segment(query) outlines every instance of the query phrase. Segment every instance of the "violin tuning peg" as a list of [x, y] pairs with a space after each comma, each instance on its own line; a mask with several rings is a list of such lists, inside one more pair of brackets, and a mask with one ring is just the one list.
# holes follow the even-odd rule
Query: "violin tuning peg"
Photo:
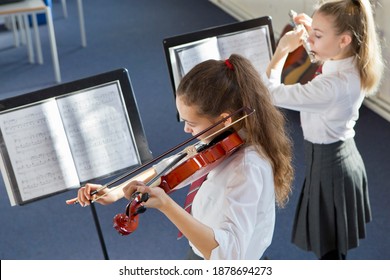
[[149, 193], [143, 193], [141, 196], [141, 197], [140, 201], [145, 202], [149, 199], [150, 196]]
[[140, 206], [136, 209], [136, 213], [137, 215], [140, 214], [144, 213], [147, 209], [145, 206], [142, 205]]
[[135, 192], [131, 195], [130, 200], [134, 200], [139, 196], [140, 192]]

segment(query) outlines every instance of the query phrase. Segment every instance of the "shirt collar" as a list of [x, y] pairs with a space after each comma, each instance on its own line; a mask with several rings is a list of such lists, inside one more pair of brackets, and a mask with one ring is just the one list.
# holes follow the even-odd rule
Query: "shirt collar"
[[335, 72], [338, 72], [353, 68], [356, 66], [355, 57], [353, 56], [347, 58], [338, 60], [329, 60], [325, 61], [322, 68], [322, 72], [323, 74], [327, 74]]

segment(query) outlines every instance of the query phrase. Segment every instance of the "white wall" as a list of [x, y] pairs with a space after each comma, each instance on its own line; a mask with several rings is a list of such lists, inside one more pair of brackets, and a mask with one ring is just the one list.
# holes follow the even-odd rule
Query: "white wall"
[[382, 43], [383, 56], [386, 62], [386, 66], [383, 80], [382, 85], [379, 91], [375, 97], [367, 99], [365, 103], [366, 105], [389, 121], [390, 121], [390, 55], [390, 19], [389, 15], [390, 9], [390, 0], [380, 0], [376, 1], [375, 18]]
[[285, 25], [290, 22], [288, 12], [292, 9], [299, 13], [304, 12], [310, 15], [313, 11], [313, 5], [317, 2], [314, 0], [209, 0], [223, 9], [234, 17], [240, 20], [245, 20], [265, 16], [271, 16], [275, 35], [278, 38]]

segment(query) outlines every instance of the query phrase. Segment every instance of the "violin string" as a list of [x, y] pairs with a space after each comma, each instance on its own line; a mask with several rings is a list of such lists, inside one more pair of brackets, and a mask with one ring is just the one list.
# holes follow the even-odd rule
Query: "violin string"
[[[244, 110], [245, 115], [233, 122], [227, 126], [219, 130], [204, 138], [204, 140], [209, 138], [222, 131], [230, 127], [245, 118], [252, 114], [255, 110], [251, 109], [247, 107], [243, 107], [228, 116], [222, 119], [204, 130], [185, 141], [175, 147], [172, 148], [166, 152], [135, 169], [123, 175], [118, 177], [106, 184], [92, 192], [91, 195], [95, 195], [100, 191], [120, 181], [129, 176], [134, 174], [141, 169], [155, 162], [161, 158], [181, 147], [190, 142], [218, 125], [222, 123], [231, 117]], [[122, 185], [118, 185], [118, 186], [111, 188], [108, 192], [103, 195], [99, 197], [99, 199], [104, 196], [120, 187]], [[79, 203], [77, 199], [74, 203], [75, 204]], [[98, 199], [95, 199], [91, 201], [92, 203]], [[194, 143], [193, 147], [196, 145]]]
[[[198, 145], [199, 145], [200, 141], [197, 142], [184, 148], [181, 152], [177, 153], [178, 156], [182, 159], [184, 158], [179, 156], [185, 154], [187, 155], [183, 157], [185, 157], [194, 155], [196, 153], [196, 149], [195, 146]], [[121, 184], [118, 185], [111, 188], [105, 193], [101, 195], [96, 197], [95, 199], [91, 200], [91, 203], [93, 203], [98, 200], [104, 197], [110, 193], [121, 187]], [[112, 182], [105, 184], [91, 193], [91, 195], [94, 195], [98, 193], [106, 188], [108, 188], [111, 183]], [[77, 200], [72, 204], [77, 204], [80, 202]]]
[[[103, 190], [113, 184], [138, 171], [138, 170], [133, 171], [135, 172], [129, 172], [132, 174], [126, 174], [121, 177], [116, 178], [112, 181], [109, 181], [111, 182], [105, 184], [91, 193], [91, 195], [92, 195], [96, 194], [102, 190]], [[199, 142], [196, 143], [188, 146], [179, 153], [177, 154], [179, 155], [183, 153], [187, 153], [187, 154], [194, 150], [195, 144], [196, 146]], [[115, 187], [116, 188], [119, 186]]]
[[235, 124], [241, 121], [246, 118], [255, 111], [251, 111], [253, 112], [250, 112], [250, 114], [247, 114], [238, 119], [227, 126], [226, 126], [221, 129], [220, 129], [204, 138], [203, 140], [206, 140], [213, 137], [214, 136], [225, 130], [229, 128]]
[[[196, 150], [195, 146], [198, 145], [199, 145], [200, 141], [197, 142], [184, 148], [181, 152], [177, 154], [180, 161], [186, 158], [187, 157], [193, 156], [196, 152]], [[117, 185], [117, 186], [110, 188], [110, 190], [100, 196], [97, 196], [95, 199], [91, 200], [92, 203], [104, 197], [113, 191], [121, 187], [121, 184]], [[92, 195], [96, 194], [100, 191], [108, 187], [110, 185], [106, 184], [96, 190], [94, 190], [96, 191], [90, 194]], [[149, 181], [148, 183], [154, 183]], [[74, 202], [77, 203], [78, 203], [78, 201]], [[176, 164], [180, 162], [175, 163]]]
[[[188, 154], [184, 152], [185, 153], [180, 153], [177, 158], [176, 158], [167, 166], [161, 171], [148, 181], [146, 185], [149, 186], [153, 184], [156, 181], [164, 174], [171, 169], [177, 164], [187, 157]], [[102, 195], [95, 198], [96, 199], [91, 200], [91, 204], [92, 203], [102, 198], [108, 194], [109, 193], [115, 190], [121, 186], [122, 185], [118, 185], [118, 186], [111, 188], [109, 191]]]
[[[240, 118], [236, 120], [227, 126], [209, 135], [203, 139], [203, 141], [212, 137], [224, 130], [230, 127], [246, 118], [254, 112], [254, 110], [251, 111]], [[97, 197], [93, 200], [91, 201], [92, 203], [102, 198], [107, 195], [111, 192], [119, 188], [122, 185], [118, 185], [110, 189], [109, 191], [102, 195]], [[187, 155], [191, 150], [192, 154], [194, 152], [194, 148], [199, 142], [196, 143], [186, 148], [182, 151], [186, 151]], [[158, 174], [147, 183], [149, 185], [151, 184], [160, 177], [162, 177], [160, 176], [166, 172], [161, 172], [163, 173]], [[97, 190], [101, 190], [107, 187], [106, 185], [102, 187]], [[166, 171], [170, 169], [169, 167]], [[150, 181], [154, 180], [153, 181], [153, 182]]]

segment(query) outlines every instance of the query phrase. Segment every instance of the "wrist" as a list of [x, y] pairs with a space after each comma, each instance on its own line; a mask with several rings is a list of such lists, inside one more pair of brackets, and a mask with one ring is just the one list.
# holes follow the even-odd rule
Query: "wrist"
[[276, 57], [280, 60], [281, 60], [285, 57], [287, 57], [290, 52], [289, 48], [287, 47], [289, 46], [281, 46], [277, 48], [274, 54], [274, 57]]
[[271, 71], [273, 70], [277, 70], [281, 71], [281, 70], [283, 67], [288, 55], [288, 51], [280, 49], [282, 48], [277, 48], [270, 62], [267, 67], [266, 72], [268, 78], [271, 78]]
[[111, 189], [108, 189], [108, 193], [109, 192], [107, 195], [110, 201], [111, 199], [111, 202], [115, 202], [119, 200], [124, 197], [124, 193], [122, 189], [120, 189], [122, 188], [111, 191]]
[[161, 204], [159, 208], [158, 206], [158, 210], [165, 214], [167, 214], [174, 208], [175, 204], [177, 205], [172, 198], [167, 195], [166, 195], [165, 199], [163, 199]]

